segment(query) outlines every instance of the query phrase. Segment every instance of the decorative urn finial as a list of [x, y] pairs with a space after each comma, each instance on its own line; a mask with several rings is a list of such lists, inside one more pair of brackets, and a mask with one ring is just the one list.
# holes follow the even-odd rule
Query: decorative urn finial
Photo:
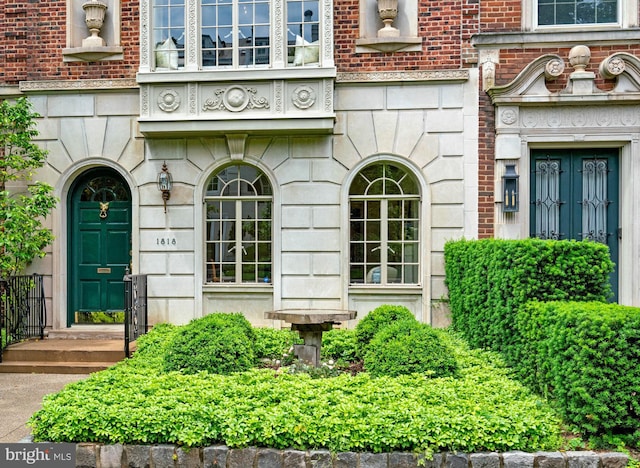
[[379, 15], [385, 26], [378, 31], [378, 37], [399, 37], [400, 33], [398, 29], [393, 27], [392, 24], [398, 13], [398, 0], [378, 0], [377, 3]]
[[587, 46], [583, 45], [579, 45], [572, 48], [569, 53], [569, 60], [570, 64], [575, 68], [575, 72], [584, 72], [589, 63], [591, 56], [590, 50]]
[[85, 22], [91, 33], [91, 35], [82, 41], [82, 47], [101, 47], [105, 46], [105, 42], [103, 38], [99, 37], [99, 34], [104, 22], [107, 6], [108, 5], [98, 0], [91, 0], [81, 5], [86, 14]]

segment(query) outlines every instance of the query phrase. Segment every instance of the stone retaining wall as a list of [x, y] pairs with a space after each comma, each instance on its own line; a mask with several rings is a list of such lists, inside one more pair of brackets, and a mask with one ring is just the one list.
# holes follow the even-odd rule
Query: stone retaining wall
[[427, 460], [422, 456], [411, 453], [397, 452], [380, 454], [348, 452], [333, 454], [325, 450], [313, 450], [307, 451], [260, 448], [231, 449], [225, 446], [214, 446], [185, 450], [173, 445], [108, 445], [81, 443], [76, 446], [76, 467], [96, 468], [416, 468], [420, 467], [431, 468], [624, 468], [628, 462], [628, 455], [614, 452], [598, 453], [589, 451], [547, 452], [527, 453], [523, 452], [489, 453], [449, 453], [435, 454], [432, 460]]

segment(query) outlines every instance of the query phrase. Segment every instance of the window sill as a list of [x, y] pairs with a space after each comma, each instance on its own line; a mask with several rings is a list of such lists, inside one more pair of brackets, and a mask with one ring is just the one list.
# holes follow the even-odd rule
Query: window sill
[[233, 292], [254, 293], [272, 293], [273, 289], [273, 285], [270, 283], [265, 284], [245, 283], [237, 284], [239, 283], [205, 283], [203, 286], [203, 293], [217, 293], [233, 291]]
[[229, 81], [242, 80], [246, 81], [255, 80], [265, 80], [319, 78], [335, 78], [336, 74], [336, 67], [290, 67], [277, 69], [273, 68], [269, 69], [264, 68], [240, 69], [233, 70], [227, 69], [207, 69], [196, 71], [192, 71], [184, 69], [180, 70], [172, 70], [140, 71], [137, 75], [137, 82], [143, 84], [163, 83], [167, 82], [172, 83]]
[[361, 294], [365, 295], [372, 294], [372, 295], [379, 294], [390, 294], [409, 295], [422, 294], [422, 286], [415, 284], [402, 285], [392, 284], [388, 285], [370, 284], [349, 284], [349, 294]]
[[640, 40], [640, 28], [624, 29], [592, 30], [583, 28], [573, 30], [534, 32], [510, 32], [482, 33], [474, 35], [472, 39], [472, 45], [479, 49], [496, 48], [496, 46], [503, 48], [519, 48], [538, 47], [561, 46], [566, 47], [566, 42], [579, 43], [588, 43], [590, 47], [608, 45], [619, 45]]
[[383, 53], [396, 52], [422, 51], [422, 38], [418, 37], [385, 37], [379, 38], [364, 38], [356, 39], [356, 53], [366, 53], [385, 52]]
[[66, 48], [62, 50], [63, 62], [94, 62], [101, 61], [122, 60], [124, 59], [123, 48], [119, 46], [106, 46], [104, 47], [86, 47]]

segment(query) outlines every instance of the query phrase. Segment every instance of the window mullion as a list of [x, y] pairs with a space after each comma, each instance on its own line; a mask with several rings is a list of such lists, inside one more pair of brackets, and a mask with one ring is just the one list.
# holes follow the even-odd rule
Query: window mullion
[[380, 215], [381, 219], [381, 231], [380, 235], [381, 239], [380, 266], [381, 280], [381, 284], [387, 284], [387, 272], [388, 240], [388, 199], [381, 199], [381, 211]]
[[185, 70], [190, 71], [196, 71], [200, 68], [199, 61], [199, 51], [200, 45], [198, 39], [200, 36], [200, 0], [186, 0], [185, 4], [186, 8], [185, 16], [185, 32], [186, 36], [185, 41]]
[[242, 200], [235, 200], [236, 207], [235, 214], [236, 212], [235, 227], [235, 261], [236, 283], [242, 283], [243, 281], [242, 270], [243, 272], [243, 258], [242, 251], [243, 253], [242, 236]]
[[285, 68], [286, 46], [286, 42], [287, 36], [285, 32], [286, 28], [286, 0], [272, 0], [271, 5], [270, 15], [272, 27], [270, 31], [271, 39], [271, 46], [272, 66], [275, 68]]
[[232, 68], [236, 69], [239, 68], [240, 56], [240, 44], [239, 40], [240, 36], [239, 31], [239, 7], [238, 0], [233, 0], [232, 28], [232, 41], [233, 46], [232, 51]]

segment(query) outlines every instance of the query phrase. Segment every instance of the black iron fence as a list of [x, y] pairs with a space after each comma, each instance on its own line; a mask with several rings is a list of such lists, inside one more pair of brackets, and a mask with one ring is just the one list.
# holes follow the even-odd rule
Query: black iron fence
[[28, 338], [44, 338], [44, 332], [46, 325], [46, 308], [43, 281], [42, 275], [34, 274], [29, 276], [15, 276], [5, 279], [0, 279], [0, 363], [2, 359], [2, 351], [9, 345]]
[[124, 279], [125, 295], [125, 353], [128, 358], [131, 354], [130, 343], [136, 341], [138, 337], [146, 333], [148, 325], [147, 298], [147, 275], [131, 275], [127, 269]]

